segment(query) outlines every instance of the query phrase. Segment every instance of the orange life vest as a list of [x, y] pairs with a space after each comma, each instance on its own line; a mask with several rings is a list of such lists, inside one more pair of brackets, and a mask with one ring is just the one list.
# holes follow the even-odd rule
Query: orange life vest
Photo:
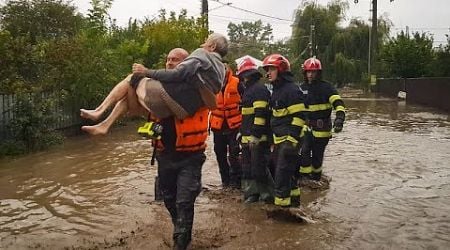
[[226, 121], [228, 126], [230, 129], [239, 128], [241, 124], [242, 118], [241, 112], [239, 106], [241, 99], [238, 89], [239, 79], [233, 75], [231, 70], [227, 70], [227, 83], [224, 90], [221, 90], [216, 96], [217, 105], [217, 109], [213, 110], [211, 114], [210, 121], [210, 125], [212, 129], [216, 130], [220, 130], [223, 126], [223, 122]]
[[[182, 120], [174, 118], [175, 120], [176, 143], [175, 148], [176, 151], [195, 151], [200, 150], [206, 148], [206, 144], [208, 125], [208, 116], [209, 110], [205, 107], [200, 109], [192, 116], [186, 118]], [[156, 143], [158, 149], [163, 150], [164, 146], [161, 140], [157, 140]]]
[[177, 135], [176, 144], [176, 151], [195, 151], [206, 148], [206, 144], [208, 125], [208, 115], [209, 111], [206, 107], [199, 110], [191, 117], [186, 118], [182, 120], [178, 119], [175, 119], [176, 137]]

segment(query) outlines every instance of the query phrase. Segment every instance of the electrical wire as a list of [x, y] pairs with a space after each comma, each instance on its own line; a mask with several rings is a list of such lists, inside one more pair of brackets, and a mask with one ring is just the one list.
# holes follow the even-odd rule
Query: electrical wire
[[228, 7], [245, 12], [269, 18], [283, 21], [292, 22], [294, 21], [292, 20], [287, 19], [271, 16], [266, 14], [260, 13], [246, 9], [235, 6], [230, 3], [224, 3], [218, 0], [211, 0], [213, 1], [221, 4]]

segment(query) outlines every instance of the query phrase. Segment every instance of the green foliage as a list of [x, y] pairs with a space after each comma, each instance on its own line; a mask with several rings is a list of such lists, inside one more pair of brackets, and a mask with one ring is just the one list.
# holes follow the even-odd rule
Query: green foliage
[[[348, 4], [343, 1], [333, 1], [326, 6], [317, 5], [313, 2], [307, 2], [302, 7], [297, 10], [291, 41], [291, 48], [294, 54], [295, 59], [299, 61], [299, 64], [303, 63], [305, 59], [309, 58], [311, 54], [316, 56], [321, 60], [324, 71], [323, 76], [339, 85], [343, 85], [349, 83], [356, 83], [367, 80], [368, 57], [369, 45], [369, 25], [360, 20], [356, 19], [351, 20], [349, 26], [342, 28], [339, 25], [343, 18], [344, 11], [348, 8]], [[389, 33], [391, 23], [387, 20], [380, 18], [378, 22], [378, 43], [381, 45]]]
[[447, 37], [447, 44], [444, 46], [441, 45], [440, 47], [436, 49], [435, 55], [435, 59], [431, 67], [431, 71], [433, 76], [440, 77], [450, 77], [450, 39], [448, 35], [446, 35]]
[[397, 37], [383, 46], [381, 50], [380, 58], [384, 76], [391, 77], [402, 77], [409, 78], [426, 76], [430, 76], [430, 64], [433, 60], [433, 51], [432, 47], [433, 43], [433, 39], [424, 33], [414, 33], [411, 38], [410, 35], [402, 31]]
[[12, 0], [7, 1], [6, 5], [0, 8], [0, 18], [3, 30], [8, 30], [13, 37], [28, 37], [33, 44], [40, 39], [47, 39], [61, 37], [68, 37], [73, 36], [82, 28], [82, 16], [75, 13], [75, 7], [68, 4], [61, 0], [55, 0], [51, 1], [47, 0]]
[[47, 148], [52, 145], [61, 143], [62, 139], [61, 135], [55, 131], [53, 125], [59, 120], [56, 111], [56, 98], [48, 96], [44, 97], [41, 93], [22, 93], [17, 95], [17, 98], [13, 106], [13, 118], [8, 127], [12, 134], [17, 148], [15, 149], [7, 144], [5, 145], [8, 151], [27, 152], [30, 152]]
[[343, 53], [337, 53], [335, 56], [333, 65], [334, 67], [335, 76], [335, 80], [337, 84], [338, 87], [340, 87], [347, 83], [351, 82], [356, 74], [356, 68], [354, 60], [346, 58]]
[[229, 53], [227, 57], [230, 61], [245, 55], [250, 55], [261, 60], [263, 59], [265, 55], [269, 54], [267, 51], [270, 45], [270, 41], [273, 40], [272, 27], [268, 24], [264, 25], [260, 20], [253, 22], [243, 22], [239, 24], [235, 24], [231, 22], [228, 25], [228, 34], [230, 42], [230, 46]]
[[[333, 1], [326, 7], [319, 5], [317, 5], [313, 2], [307, 2], [304, 7], [297, 10], [293, 26], [292, 37], [292, 48], [295, 54], [303, 60], [310, 57], [309, 53], [311, 49], [313, 55], [319, 55], [324, 52], [335, 34], [338, 32], [338, 24], [343, 18], [343, 12], [347, 6], [344, 2], [338, 1]], [[314, 27], [312, 39], [315, 46], [311, 48], [310, 41], [311, 27]]]
[[13, 93], [17, 91], [31, 91], [34, 89], [41, 89], [50, 84], [47, 81], [47, 74], [48, 66], [45, 60], [47, 44], [63, 39], [67, 39], [74, 36], [81, 30], [83, 21], [82, 16], [74, 12], [76, 8], [61, 1], [37, 0], [16, 0], [12, 1], [8, 1], [5, 6], [0, 7], [0, 58], [2, 66], [0, 70], [0, 91], [6, 93]]
[[172, 11], [167, 18], [166, 10], [161, 10], [159, 18], [154, 20], [148, 20], [142, 24], [142, 35], [146, 40], [146, 44], [148, 44], [148, 50], [144, 60], [144, 64], [153, 68], [160, 68], [164, 67], [165, 58], [168, 52], [172, 49], [178, 47], [191, 51], [199, 47], [199, 45], [203, 43], [209, 33], [203, 26], [203, 19], [190, 17], [188, 19], [186, 10], [182, 10], [178, 16]]
[[9, 140], [5, 140], [0, 143], [0, 158], [7, 156], [11, 156], [18, 155], [26, 153], [26, 147], [23, 141]]
[[87, 24], [87, 29], [83, 31], [86, 34], [92, 38], [96, 37], [100, 37], [106, 34], [108, 30], [107, 23], [108, 17], [109, 19], [108, 13], [113, 1], [111, 0], [90, 0], [91, 7], [88, 11]]
[[185, 9], [178, 14], [172, 12], [168, 14], [163, 10], [158, 18], [141, 22], [131, 19], [127, 27], [119, 27], [109, 19], [108, 11], [112, 4], [113, 0], [91, 0], [91, 7], [86, 17], [77, 13], [75, 7], [63, 0], [10, 0], [0, 5], [0, 93], [7, 94], [29, 93], [58, 93], [58, 107], [65, 107], [65, 111], [53, 110], [53, 114], [47, 112], [55, 106], [52, 98], [41, 100], [34, 94], [30, 96], [21, 95], [16, 104], [15, 115], [16, 119], [9, 124], [11, 129], [19, 139], [11, 141], [3, 141], [0, 147], [0, 154], [11, 154], [39, 150], [59, 140], [49, 131], [54, 131], [54, 114], [62, 114], [65, 118], [75, 115], [61, 112], [78, 112], [79, 108], [94, 108], [116, 84], [130, 73], [132, 63], [136, 62], [143, 63], [152, 68], [164, 67], [165, 56], [172, 48], [181, 47], [189, 51], [196, 49], [207, 38], [208, 32], [204, 27], [204, 19], [188, 17]]

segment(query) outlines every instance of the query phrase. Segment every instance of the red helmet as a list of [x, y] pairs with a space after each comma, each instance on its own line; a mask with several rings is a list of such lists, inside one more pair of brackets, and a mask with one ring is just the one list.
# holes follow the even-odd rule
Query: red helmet
[[263, 67], [267, 72], [267, 67], [272, 66], [276, 67], [279, 72], [283, 72], [290, 71], [290, 64], [288, 60], [283, 56], [279, 54], [272, 54], [268, 56], [263, 60]]
[[319, 61], [316, 57], [312, 57], [306, 60], [305, 61], [302, 66], [304, 72], [305, 71], [317, 71], [322, 70], [322, 66], [320, 60]]
[[250, 70], [257, 70], [258, 68], [258, 67], [252, 59], [247, 57], [248, 58], [245, 58], [239, 63], [237, 72], [236, 73], [237, 77], [238, 76], [243, 73]]

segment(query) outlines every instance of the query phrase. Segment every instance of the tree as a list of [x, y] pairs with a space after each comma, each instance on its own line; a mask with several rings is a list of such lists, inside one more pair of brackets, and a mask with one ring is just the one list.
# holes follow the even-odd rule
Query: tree
[[[334, 53], [329, 53], [330, 42], [336, 34], [338, 34], [339, 28], [338, 24], [343, 18], [343, 11], [347, 8], [347, 4], [341, 1], [337, 0], [332, 2], [325, 6], [318, 5], [313, 2], [306, 2], [298, 8], [295, 15], [295, 19], [292, 30], [292, 35], [290, 43], [293, 56], [290, 61], [293, 61], [293, 67], [300, 69], [300, 66], [305, 60], [313, 55], [320, 59], [325, 70], [323, 76], [328, 79], [334, 79], [332, 63], [334, 62]], [[292, 71], [298, 75], [300, 71]]]
[[230, 42], [230, 46], [229, 53], [227, 57], [233, 59], [241, 57], [245, 55], [250, 55], [261, 60], [269, 53], [276, 52], [274, 48], [282, 44], [280, 43], [272, 45], [271, 42], [273, 40], [272, 29], [271, 25], [269, 24], [264, 25], [261, 20], [253, 22], [244, 22], [237, 24], [230, 22], [228, 25], [228, 34]]
[[0, 8], [0, 27], [4, 30], [8, 30], [13, 38], [27, 36], [32, 44], [36, 43], [38, 39], [45, 39], [63, 37], [72, 37], [82, 28], [83, 20], [82, 16], [78, 13], [76, 13], [76, 8], [60, 0], [11, 0], [6, 3], [6, 5]]
[[[307, 2], [297, 10], [292, 34], [291, 47], [294, 54], [294, 61], [301, 63], [307, 58], [312, 55], [316, 56], [321, 60], [324, 71], [323, 76], [327, 79], [342, 85], [348, 83], [357, 83], [366, 80], [368, 65], [369, 35], [369, 25], [363, 21], [358, 19], [352, 19], [348, 27], [340, 27], [344, 12], [348, 8], [348, 4], [343, 1], [336, 0], [325, 6], [318, 5], [313, 2]], [[385, 18], [378, 19], [378, 43], [381, 45], [389, 33], [391, 22]]]
[[0, 39], [2, 42], [0, 45], [0, 54], [2, 62], [2, 66], [0, 70], [0, 92], [14, 92], [18, 90], [28, 90], [40, 87], [42, 82], [47, 79], [47, 74], [48, 66], [44, 60], [46, 51], [45, 50], [48, 44], [58, 40], [71, 38], [77, 35], [82, 27], [83, 19], [81, 15], [75, 12], [75, 7], [72, 6], [59, 0], [15, 0], [7, 2], [4, 6], [0, 7]]
[[414, 33], [412, 37], [408, 34], [402, 31], [396, 38], [384, 45], [382, 47], [380, 55], [381, 64], [384, 70], [383, 75], [389, 77], [402, 77], [407, 78], [429, 76], [430, 74], [430, 62], [432, 62], [434, 57], [433, 52], [433, 39], [424, 33], [420, 34], [419, 32]]
[[351, 59], [346, 58], [342, 53], [337, 53], [335, 56], [333, 64], [334, 68], [335, 76], [335, 81], [338, 87], [341, 87], [346, 83], [352, 82], [355, 79], [356, 71], [355, 61]]
[[435, 61], [433, 62], [431, 72], [432, 70], [432, 75], [438, 77], [450, 77], [450, 40], [449, 35], [446, 35], [447, 39], [447, 44], [444, 46], [440, 45], [437, 49], [435, 53]]
[[199, 45], [203, 43], [208, 35], [208, 31], [203, 27], [204, 22], [202, 18], [187, 17], [187, 11], [183, 9], [178, 15], [174, 12], [170, 12], [168, 18], [165, 10], [161, 10], [159, 18], [145, 21], [142, 26], [142, 36], [145, 37], [148, 48], [147, 54], [145, 55], [144, 62], [148, 67], [164, 67], [165, 55], [172, 49], [178, 47], [191, 51], [199, 47]]
[[[291, 43], [294, 54], [299, 57], [301, 61], [311, 56], [310, 55], [310, 49], [313, 55], [320, 57], [325, 51], [333, 37], [339, 31], [338, 24], [343, 18], [343, 11], [347, 8], [347, 4], [341, 1], [337, 0], [329, 3], [327, 7], [317, 5], [313, 2], [307, 2], [296, 11], [292, 32], [292, 39]], [[309, 44], [311, 40], [313, 44]]]
[[91, 7], [88, 11], [88, 19], [89, 27], [92, 32], [97, 33], [97, 32], [101, 34], [106, 32], [107, 30], [108, 10], [109, 10], [111, 6], [113, 1], [111, 0], [91, 0], [90, 3], [91, 3]]

